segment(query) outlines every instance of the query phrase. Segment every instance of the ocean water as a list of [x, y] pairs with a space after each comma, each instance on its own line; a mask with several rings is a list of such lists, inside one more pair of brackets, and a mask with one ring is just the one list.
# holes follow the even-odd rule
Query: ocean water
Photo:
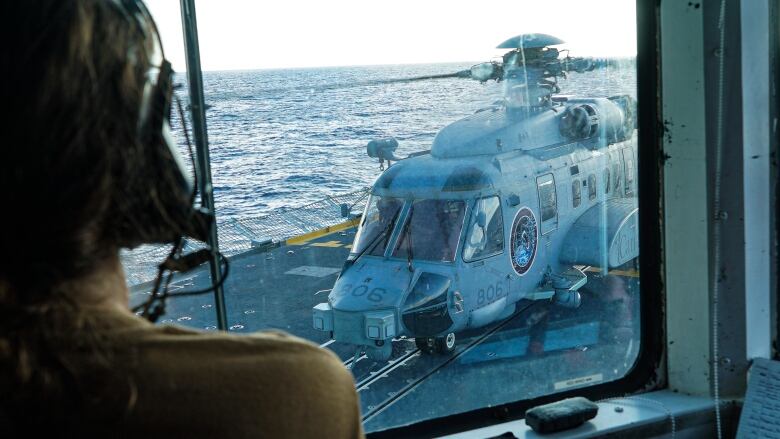
[[[469, 67], [475, 63], [449, 63], [444, 64], [371, 66], [247, 71], [204, 72], [204, 80], [211, 162], [217, 213], [222, 219], [256, 217], [278, 208], [296, 206], [370, 185], [380, 173], [378, 162], [367, 156], [365, 146], [370, 140], [392, 136], [399, 140], [398, 156], [429, 149], [435, 135], [442, 127], [502, 98], [503, 83], [491, 82], [484, 84], [468, 79], [453, 78], [377, 85], [376, 81], [455, 72]], [[560, 79], [561, 94], [588, 96], [636, 95], [635, 69], [632, 63], [622, 68], [608, 68]], [[174, 134], [181, 144], [184, 139], [180, 123], [174, 118]]]

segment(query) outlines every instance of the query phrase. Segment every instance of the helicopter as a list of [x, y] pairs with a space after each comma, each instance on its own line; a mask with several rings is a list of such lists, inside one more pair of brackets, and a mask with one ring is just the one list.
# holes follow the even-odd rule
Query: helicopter
[[467, 77], [481, 82], [504, 81], [504, 99], [438, 131], [429, 150], [402, 158], [395, 155], [398, 143], [394, 138], [373, 140], [367, 144], [367, 155], [389, 165], [374, 182], [349, 255], [326, 301], [313, 307], [313, 328], [328, 333], [333, 340], [355, 345], [356, 357], [363, 353], [374, 360], [385, 361], [392, 356], [392, 341], [401, 337], [414, 339], [419, 350], [428, 354], [452, 352], [456, 345], [456, 334], [467, 329], [483, 327], [512, 315], [521, 301], [547, 301], [563, 307], [578, 308], [583, 300], [579, 290], [588, 282], [583, 267], [592, 266], [606, 270], [626, 264], [639, 256], [636, 187], [635, 102], [628, 94], [606, 98], [562, 96], [556, 80], [570, 72], [584, 73], [608, 64], [605, 60], [565, 57], [554, 47], [565, 42], [546, 34], [522, 34], [504, 41], [497, 48], [510, 50], [499, 60], [474, 65], [471, 69], [440, 77]]

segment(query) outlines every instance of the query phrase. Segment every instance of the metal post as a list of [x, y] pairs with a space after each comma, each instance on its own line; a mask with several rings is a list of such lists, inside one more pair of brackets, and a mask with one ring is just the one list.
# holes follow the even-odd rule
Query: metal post
[[[186, 54], [187, 72], [189, 87], [190, 107], [197, 162], [198, 181], [202, 206], [214, 214], [213, 190], [209, 156], [204, 97], [197, 28], [194, 0], [181, 0], [180, 4]], [[214, 251], [210, 260], [210, 268], [211, 276], [213, 284], [219, 284], [221, 280], [220, 262], [216, 254], [219, 249], [216, 222], [214, 217], [207, 243]], [[218, 329], [227, 330], [227, 322], [223, 288], [219, 286], [214, 290]]]

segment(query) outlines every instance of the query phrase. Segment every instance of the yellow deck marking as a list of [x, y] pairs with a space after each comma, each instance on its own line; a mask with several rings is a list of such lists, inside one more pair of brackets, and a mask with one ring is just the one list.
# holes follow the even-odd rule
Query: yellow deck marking
[[320, 247], [326, 247], [335, 248], [340, 247], [344, 244], [340, 241], [330, 241], [326, 242], [323, 242], [311, 243], [311, 246]]
[[327, 227], [323, 229], [308, 233], [286, 240], [285, 245], [304, 245], [308, 244], [308, 241], [357, 226], [360, 221], [360, 217], [332, 226]]

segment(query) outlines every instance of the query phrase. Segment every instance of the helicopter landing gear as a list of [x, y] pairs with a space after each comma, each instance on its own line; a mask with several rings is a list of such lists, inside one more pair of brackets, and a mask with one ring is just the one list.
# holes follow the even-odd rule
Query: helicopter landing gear
[[380, 346], [374, 347], [365, 347], [365, 353], [368, 358], [376, 361], [385, 362], [391, 358], [392, 354], [392, 345], [389, 340]]
[[415, 343], [418, 349], [426, 354], [438, 353], [439, 354], [446, 354], [452, 352], [455, 348], [456, 338], [454, 333], [450, 333], [442, 337], [431, 337], [415, 338]]

